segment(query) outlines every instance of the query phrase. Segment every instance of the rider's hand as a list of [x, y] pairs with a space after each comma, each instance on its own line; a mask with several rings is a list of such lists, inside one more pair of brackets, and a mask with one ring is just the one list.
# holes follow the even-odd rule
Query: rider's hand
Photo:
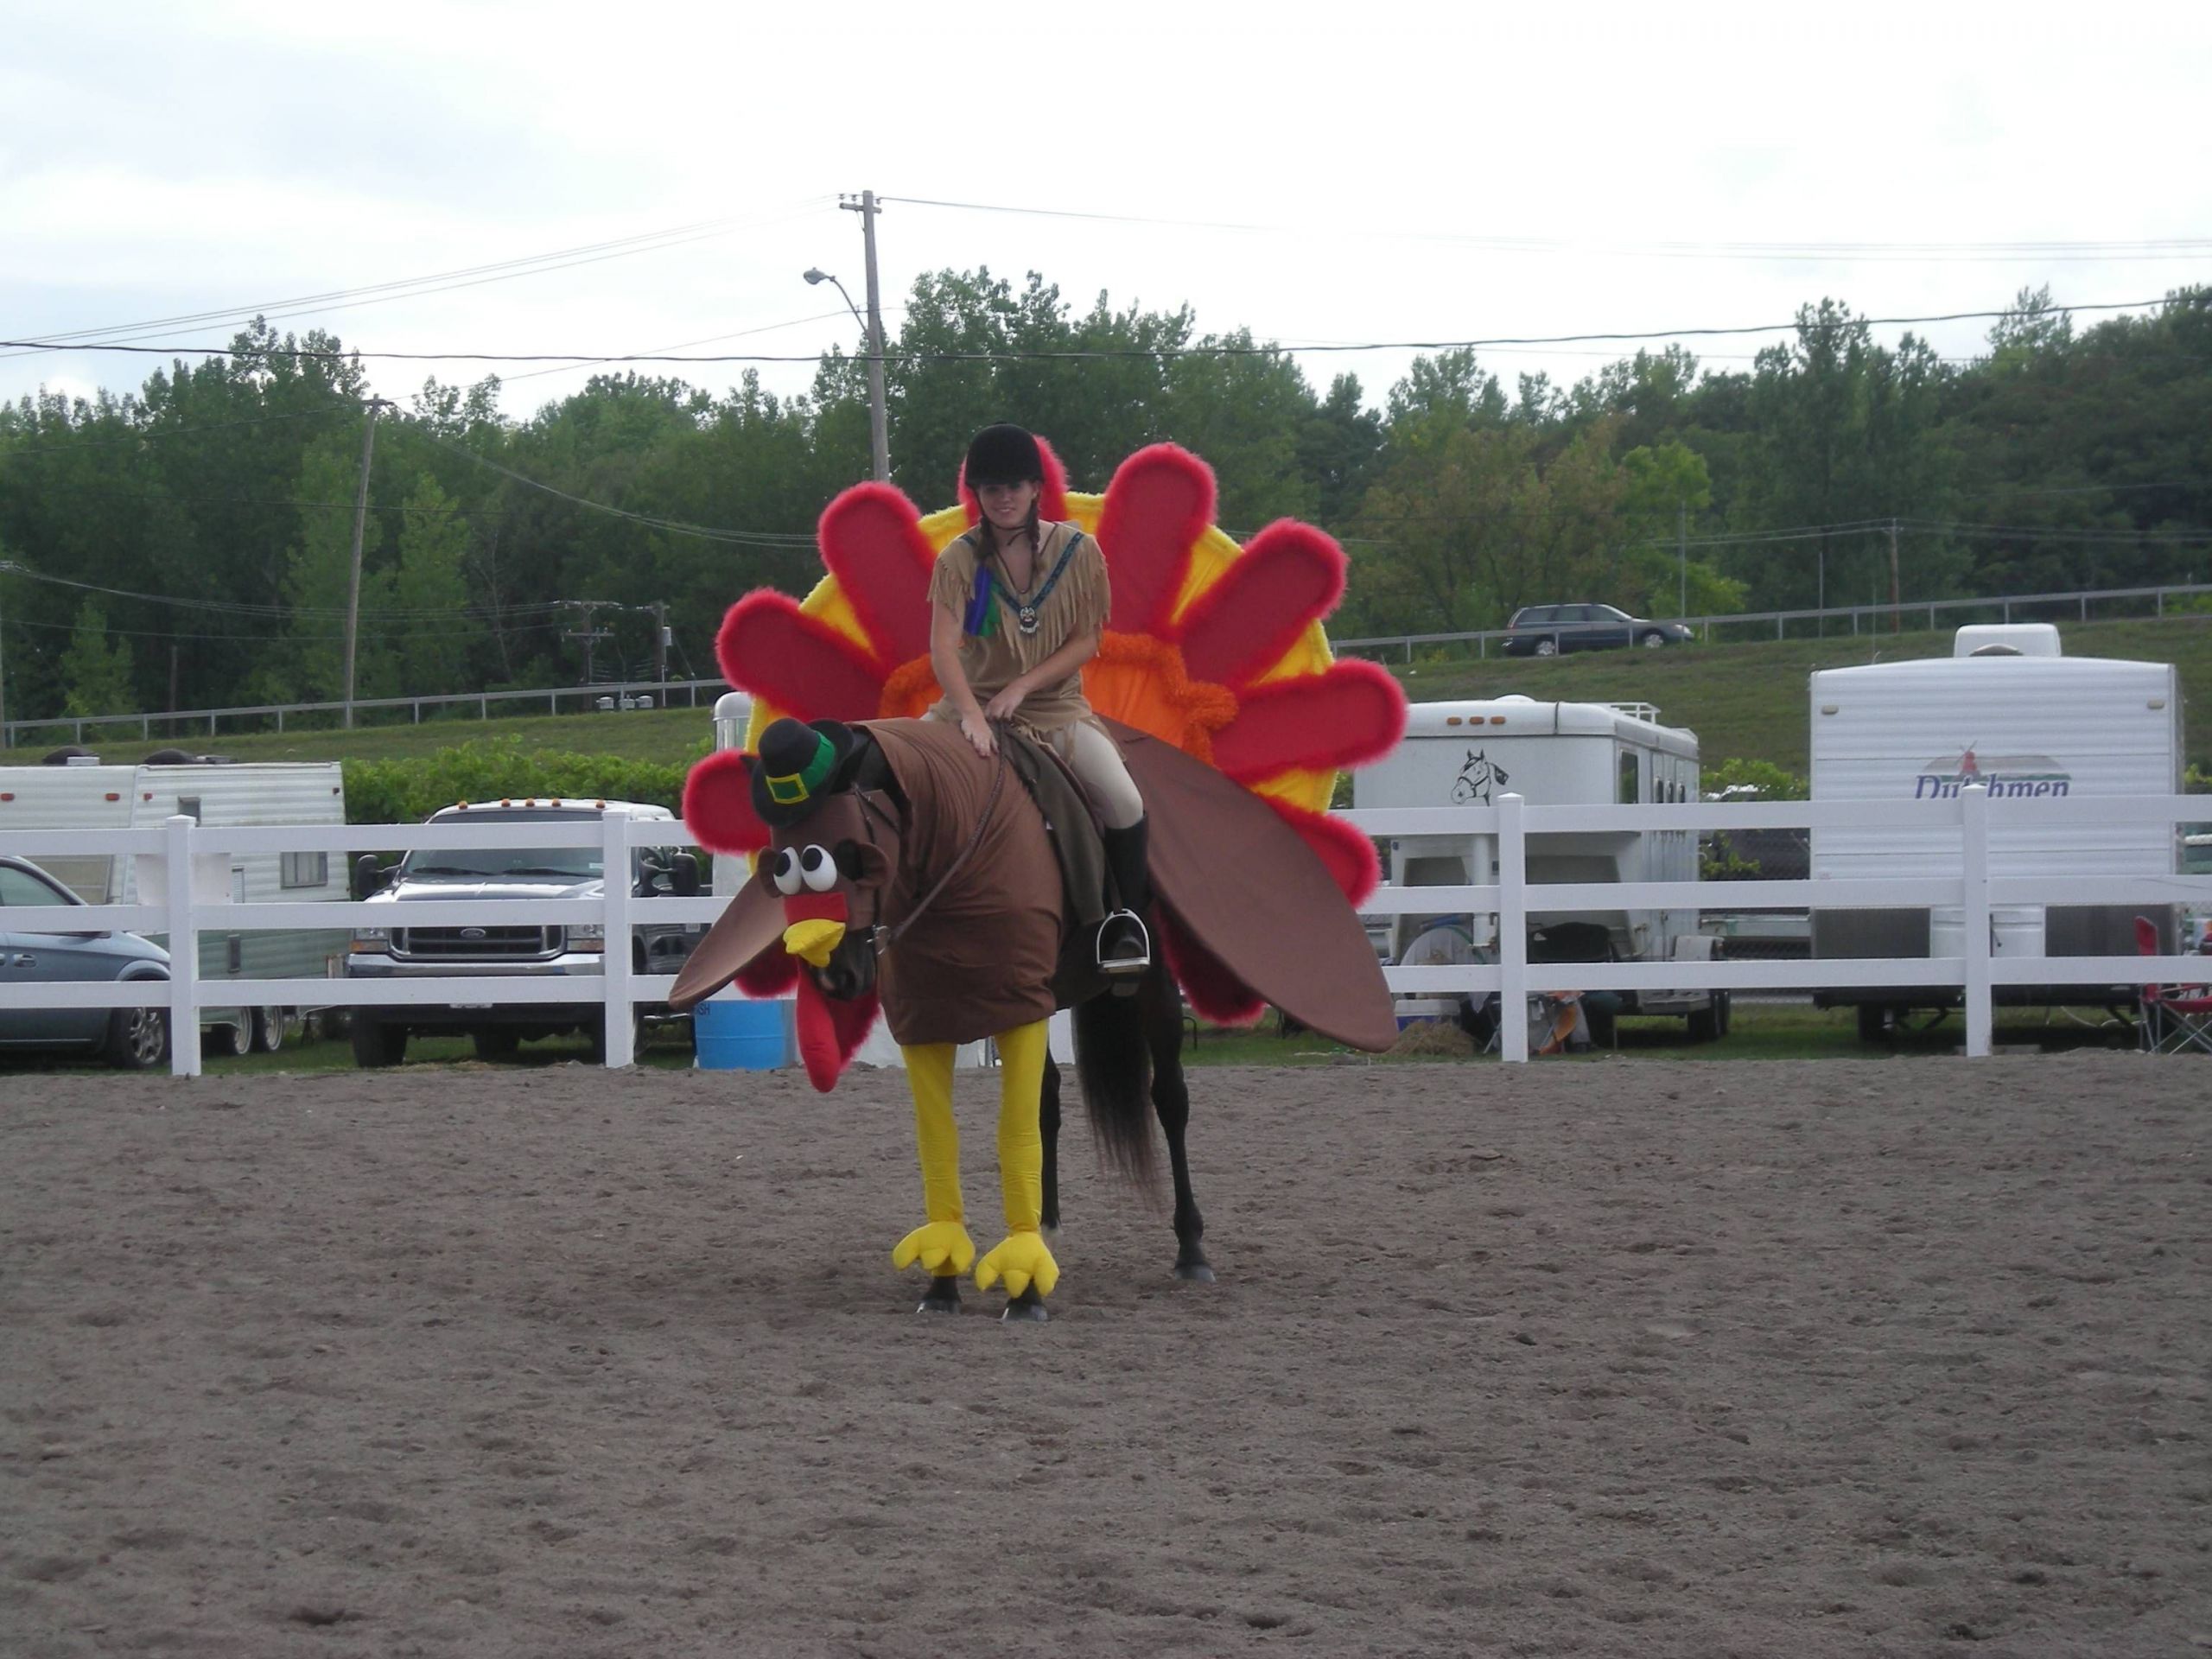
[[1026, 698], [1026, 690], [1015, 683], [1009, 684], [991, 698], [984, 709], [986, 719], [995, 721], [1012, 719]]
[[961, 730], [979, 755], [988, 758], [995, 753], [995, 738], [985, 713], [980, 711], [963, 715], [960, 723]]

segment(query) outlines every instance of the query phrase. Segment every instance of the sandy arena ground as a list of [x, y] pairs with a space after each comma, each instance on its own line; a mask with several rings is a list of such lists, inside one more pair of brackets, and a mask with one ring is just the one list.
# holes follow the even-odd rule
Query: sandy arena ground
[[[1002, 1326], [994, 1294], [956, 1320], [918, 1319], [887, 1251], [918, 1215], [909, 1109], [898, 1077], [861, 1076], [824, 1099], [792, 1077], [480, 1069], [210, 1081], [0, 1076], [0, 1650], [11, 1655], [995, 1655], [1431, 1654], [2184, 1656], [2212, 1649], [2212, 1154], [2206, 1065], [2103, 1052], [1982, 1061], [1541, 1064], [1511, 1071], [1404, 1065], [1198, 1072], [1192, 1134], [1217, 1286], [1175, 1283], [1165, 1215], [1100, 1178], [1077, 1119], [1053, 1323]], [[980, 1244], [997, 1239], [990, 1087], [963, 1076], [970, 1206]]]

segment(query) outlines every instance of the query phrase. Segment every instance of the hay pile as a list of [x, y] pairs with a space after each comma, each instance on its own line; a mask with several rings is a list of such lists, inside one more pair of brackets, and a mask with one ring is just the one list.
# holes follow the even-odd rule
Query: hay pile
[[1438, 1020], [1417, 1021], [1407, 1027], [1388, 1052], [1393, 1056], [1433, 1058], [1472, 1058], [1476, 1049], [1471, 1038], [1453, 1021]]

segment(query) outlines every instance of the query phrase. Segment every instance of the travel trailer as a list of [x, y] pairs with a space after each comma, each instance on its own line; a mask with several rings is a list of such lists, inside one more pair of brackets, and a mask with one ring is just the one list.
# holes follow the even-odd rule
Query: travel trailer
[[[346, 820], [342, 772], [338, 763], [239, 763], [163, 750], [137, 764], [104, 765], [96, 755], [70, 754], [53, 764], [0, 767], [0, 830], [151, 829], [180, 814], [210, 827], [343, 823]], [[200, 933], [200, 974], [203, 982], [240, 978], [310, 978], [334, 976], [345, 959], [349, 935], [343, 928], [303, 931], [226, 931], [215, 925]], [[326, 853], [234, 853], [230, 861], [231, 899], [235, 903], [344, 901], [349, 897], [343, 860]], [[35, 862], [90, 904], [139, 904], [142, 859], [58, 850], [35, 857]], [[280, 1046], [296, 1008], [203, 1009], [213, 1050], [238, 1052]]]
[[[1956, 826], [1926, 823], [1926, 810], [1977, 782], [1988, 791], [1990, 875], [2016, 878], [2172, 874], [2180, 868], [2181, 839], [2172, 824], [2034, 823], [2011, 810], [2037, 799], [2172, 795], [2179, 791], [2184, 762], [2180, 686], [2171, 664], [2063, 656], [2056, 628], [2043, 624], [1961, 628], [1952, 656], [1816, 671], [1810, 677], [1810, 792], [1813, 801], [1893, 801], [1896, 817], [1878, 828], [1813, 830], [1812, 879], [1959, 877], [1963, 856]], [[2171, 905], [2001, 906], [1991, 916], [1991, 948], [1999, 958], [2133, 954], [2135, 916], [2152, 915], [2171, 950], [2177, 948], [2177, 912]], [[1961, 912], [1955, 908], [1813, 909], [1810, 918], [1815, 958], [1938, 957], [1961, 955]], [[1907, 1012], [1956, 1006], [1959, 993], [1937, 988], [1866, 988], [1821, 992], [1819, 1006], [1856, 1006], [1861, 1037], [1879, 1041]], [[2018, 1005], [2134, 1004], [2134, 987], [2115, 984], [1997, 986], [1997, 1000]]]
[[[1510, 791], [1533, 806], [1688, 804], [1699, 800], [1699, 743], [1694, 732], [1664, 725], [1651, 705], [1539, 701], [1508, 695], [1496, 699], [1414, 703], [1402, 742], [1385, 758], [1353, 775], [1354, 805], [1361, 809], [1487, 805]], [[1531, 962], [1711, 960], [1716, 942], [1700, 931], [1696, 910], [1622, 906], [1533, 916], [1530, 924]], [[1697, 836], [1688, 830], [1531, 832], [1525, 866], [1531, 884], [1696, 880], [1698, 874]], [[1497, 880], [1496, 836], [1482, 834], [1395, 837], [1387, 842], [1389, 880], [1395, 886], [1486, 885]], [[1619, 994], [1623, 1013], [1684, 1016], [1695, 1036], [1715, 1038], [1727, 1028], [1727, 994], [1681, 989]], [[1394, 963], [1435, 917], [1396, 917], [1379, 946]], [[1461, 917], [1476, 951], [1494, 960], [1495, 917]], [[1441, 1012], [1419, 998], [1400, 1000], [1402, 1016]]]

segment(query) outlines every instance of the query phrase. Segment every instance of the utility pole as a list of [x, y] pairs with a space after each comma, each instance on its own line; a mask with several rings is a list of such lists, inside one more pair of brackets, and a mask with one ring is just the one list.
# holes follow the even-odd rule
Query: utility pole
[[1678, 556], [1680, 577], [1680, 595], [1678, 602], [1678, 616], [1687, 618], [1687, 550], [1686, 531], [1687, 512], [1686, 501], [1678, 500]]
[[840, 208], [862, 215], [866, 266], [866, 289], [869, 349], [868, 363], [874, 477], [884, 482], [890, 479], [885, 383], [884, 349], [874, 222], [882, 207], [872, 191], [864, 191], [856, 198], [841, 197]]
[[[4, 619], [0, 617], [0, 749], [8, 747], [5, 707], [4, 646]], [[12, 575], [23, 573], [25, 568], [10, 561], [0, 560], [0, 575]]]
[[1899, 575], [1898, 520], [1893, 517], [1889, 524], [1891, 588], [1891, 601], [1892, 608], [1892, 632], [1901, 632], [1901, 592]]
[[363, 447], [352, 537], [348, 601], [344, 658], [344, 728], [351, 729], [354, 722], [359, 611], [366, 504], [372, 457], [374, 431], [378, 410], [391, 405], [381, 398], [371, 397], [366, 404]]
[[581, 626], [564, 632], [561, 637], [579, 641], [582, 648], [584, 658], [582, 682], [587, 687], [597, 683], [594, 678], [594, 653], [597, 642], [612, 637], [611, 630], [594, 626], [595, 611], [607, 606], [605, 601], [560, 601], [564, 607], [581, 611], [582, 614]]
[[668, 652], [671, 633], [667, 620], [668, 607], [665, 601], [657, 601], [650, 607], [655, 619], [655, 671], [657, 683], [661, 689], [663, 705], [666, 701], [665, 690], [668, 677]]

